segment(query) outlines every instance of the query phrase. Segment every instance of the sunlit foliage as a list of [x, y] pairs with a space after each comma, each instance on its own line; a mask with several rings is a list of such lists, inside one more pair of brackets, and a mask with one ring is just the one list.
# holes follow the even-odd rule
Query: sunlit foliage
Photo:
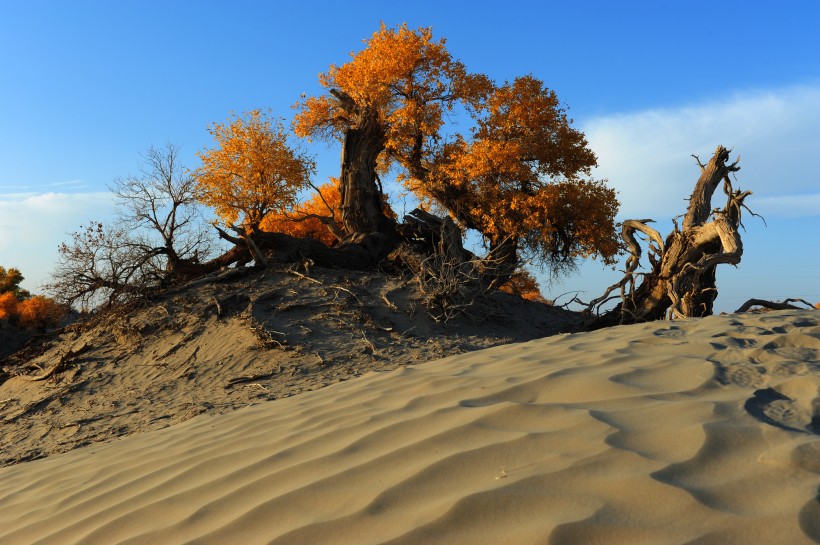
[[459, 223], [482, 234], [491, 249], [505, 246], [529, 253], [537, 262], [549, 264], [554, 270], [569, 266], [578, 258], [597, 255], [608, 261], [617, 253], [619, 247], [614, 231], [618, 203], [614, 190], [589, 176], [596, 159], [581, 132], [573, 128], [555, 93], [533, 76], [524, 76], [495, 89], [487, 101], [475, 111], [476, 124], [469, 140], [461, 136], [443, 146], [441, 151], [424, 165], [425, 179], [409, 177], [405, 182], [409, 188], [421, 196], [445, 207]]
[[60, 305], [52, 299], [41, 295], [31, 296], [29, 292], [19, 287], [20, 282], [24, 279], [20, 271], [14, 268], [6, 269], [0, 265], [0, 321], [6, 321], [18, 327], [30, 329], [41, 329], [58, 326], [65, 316], [65, 308]]
[[532, 274], [523, 269], [519, 269], [512, 275], [508, 281], [500, 286], [499, 290], [506, 293], [517, 295], [526, 300], [538, 302], [546, 304], [551, 304], [543, 296], [538, 282]]
[[[312, 238], [320, 241], [329, 246], [333, 246], [345, 238], [340, 215], [341, 197], [339, 186], [339, 179], [331, 177], [331, 181], [316, 188], [312, 197], [303, 202], [298, 203], [290, 210], [268, 214], [259, 226], [262, 231], [283, 233], [298, 238]], [[396, 219], [396, 215], [385, 197], [383, 213], [389, 218]]]
[[18, 299], [22, 299], [30, 296], [30, 293], [26, 290], [20, 287], [20, 283], [24, 280], [22, 273], [17, 269], [12, 267], [8, 269], [0, 265], [0, 294], [11, 293]]
[[[464, 228], [480, 232], [495, 258], [515, 265], [523, 254], [556, 272], [572, 267], [578, 258], [595, 255], [609, 262], [619, 250], [614, 220], [618, 205], [614, 190], [589, 176], [597, 161], [581, 132], [574, 128], [556, 94], [535, 77], [523, 76], [498, 86], [484, 75], [472, 74], [447, 51], [444, 40], [434, 40], [431, 29], [388, 28], [383, 24], [347, 64], [332, 67], [318, 79], [332, 94], [307, 98], [298, 104], [293, 129], [301, 136], [342, 138], [358, 119], [333, 90], [341, 90], [354, 101], [358, 109], [375, 108], [386, 137], [373, 143], [381, 148], [378, 163], [383, 173], [392, 165], [399, 165], [399, 179], [423, 202], [444, 209]], [[444, 130], [449, 113], [470, 113], [474, 120], [468, 131]]]
[[282, 123], [271, 119], [269, 115], [255, 109], [242, 116], [233, 116], [227, 123], [214, 123], [209, 130], [217, 146], [198, 153], [203, 165], [194, 174], [202, 193], [201, 202], [214, 208], [218, 216], [228, 224], [240, 222], [243, 226], [252, 231], [257, 229], [266, 215], [272, 212], [280, 212], [293, 206], [299, 191], [305, 188], [314, 167], [313, 161], [304, 153], [289, 145], [287, 132]]
[[329, 246], [335, 245], [344, 236], [339, 227], [341, 225], [340, 210], [341, 197], [338, 185], [338, 180], [317, 187], [317, 193], [305, 202], [296, 204], [291, 211], [268, 214], [263, 220], [260, 227], [263, 231], [284, 233], [297, 238], [311, 238], [316, 239]]
[[13, 320], [18, 314], [19, 299], [11, 292], [7, 292], [3, 293], [0, 293], [0, 320]]
[[[366, 48], [355, 54], [351, 53], [352, 60], [341, 66], [331, 65], [327, 72], [319, 76], [320, 84], [327, 89], [338, 89], [347, 94], [358, 106], [376, 108], [380, 119], [386, 129], [385, 156], [380, 163], [384, 169], [394, 159], [417, 152], [429, 151], [444, 122], [444, 114], [452, 111], [460, 101], [466, 104], [478, 103], [492, 87], [489, 79], [481, 75], [469, 74], [462, 63], [453, 59], [445, 46], [445, 39], [434, 40], [431, 28], [409, 29], [406, 24], [394, 29], [383, 25], [366, 41]], [[294, 120], [294, 129], [297, 135], [327, 139], [340, 136], [356, 122], [339, 101], [328, 95], [309, 97], [296, 105], [297, 113]]]
[[50, 298], [41, 295], [37, 295], [23, 301], [18, 305], [19, 325], [24, 328], [37, 329], [41, 329], [58, 326], [65, 316], [65, 309]]

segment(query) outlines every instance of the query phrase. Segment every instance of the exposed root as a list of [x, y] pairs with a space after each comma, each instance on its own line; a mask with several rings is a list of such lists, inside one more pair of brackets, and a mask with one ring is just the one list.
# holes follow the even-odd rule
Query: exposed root
[[77, 349], [69, 349], [64, 355], [60, 357], [59, 361], [49, 369], [41, 374], [32, 376], [24, 375], [17, 375], [17, 378], [26, 381], [40, 381], [48, 379], [65, 370], [70, 362], [78, 356], [89, 349], [88, 344], [84, 344]]

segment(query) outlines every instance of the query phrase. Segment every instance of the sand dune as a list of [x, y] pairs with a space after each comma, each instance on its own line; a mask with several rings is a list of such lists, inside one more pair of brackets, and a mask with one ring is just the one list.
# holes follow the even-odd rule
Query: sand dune
[[374, 544], [378, 543], [505, 544], [795, 544], [820, 542], [820, 327], [814, 311], [788, 311], [638, 325], [556, 337], [456, 356], [414, 367], [376, 374], [220, 416], [201, 416], [169, 428], [0, 469], [0, 543], [177, 543]]

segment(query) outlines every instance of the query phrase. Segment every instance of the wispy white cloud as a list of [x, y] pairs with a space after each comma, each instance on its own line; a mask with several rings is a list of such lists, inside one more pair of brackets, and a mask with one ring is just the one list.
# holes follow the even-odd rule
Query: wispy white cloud
[[816, 164], [816, 155], [820, 147], [820, 87], [802, 86], [771, 91], [740, 94], [702, 104], [613, 115], [588, 120], [580, 125], [599, 159], [598, 177], [608, 178], [611, 185], [619, 191], [623, 217], [652, 217], [663, 219], [682, 213], [700, 171], [691, 154], [698, 155], [704, 163], [718, 144], [725, 145], [741, 156], [736, 188], [753, 190], [754, 195], [746, 201], [755, 212], [789, 216], [802, 215], [820, 215], [820, 207], [816, 206], [820, 179]]
[[74, 188], [86, 186], [87, 185], [84, 180], [80, 179], [70, 180], [66, 181], [56, 182], [49, 184], [49, 187], [74, 187]]
[[0, 184], [0, 198], [4, 197], [3, 193], [20, 195], [21, 194], [35, 195], [44, 193], [53, 190], [50, 188], [64, 188], [64, 190], [70, 190], [79, 191], [84, 188], [88, 187], [88, 183], [81, 179], [73, 179], [37, 185], [18, 183], [20, 184]]
[[755, 210], [766, 217], [771, 216], [775, 216], [791, 218], [811, 216], [820, 216], [820, 193], [813, 193], [811, 194], [802, 194], [771, 196], [765, 196], [755, 200]]
[[52, 270], [57, 258], [57, 246], [68, 238], [66, 233], [76, 231], [91, 220], [105, 221], [111, 218], [112, 202], [111, 194], [107, 192], [79, 193], [26, 193], [0, 194], [0, 265], [18, 267], [26, 278], [24, 284], [28, 289], [37, 291]]

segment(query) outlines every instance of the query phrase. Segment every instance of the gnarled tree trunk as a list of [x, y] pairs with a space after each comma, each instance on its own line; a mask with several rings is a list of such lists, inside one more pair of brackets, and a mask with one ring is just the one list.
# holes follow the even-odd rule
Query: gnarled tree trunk
[[376, 171], [378, 155], [384, 150], [386, 138], [385, 128], [376, 109], [366, 105], [359, 105], [346, 93], [336, 90], [330, 90], [341, 106], [355, 123], [345, 133], [341, 161], [340, 186], [342, 223], [347, 234], [354, 236], [375, 233], [392, 234], [395, 223], [384, 215], [383, 195]]
[[[623, 278], [587, 306], [589, 312], [596, 312], [607, 301], [620, 296], [621, 302], [612, 310], [590, 320], [590, 329], [623, 323], [631, 323], [678, 317], [699, 317], [711, 315], [717, 294], [716, 281], [716, 266], [723, 263], [737, 265], [741, 259], [743, 248], [738, 228], [741, 224], [741, 209], [745, 198], [752, 193], [733, 190], [729, 174], [739, 170], [738, 160], [728, 165], [729, 150], [719, 145], [713, 156], [706, 165], [699, 163], [701, 175], [689, 200], [689, 205], [680, 229], [675, 222], [675, 229], [664, 240], [657, 231], [646, 225], [652, 220], [626, 220], [622, 226], [622, 236], [630, 253]], [[639, 231], [650, 237], [649, 257], [651, 269], [645, 273], [637, 272], [642, 251], [634, 235]], [[727, 202], [724, 208], [712, 210], [711, 200], [715, 190], [722, 181]], [[635, 289], [637, 277], [642, 277], [642, 283]], [[611, 296], [617, 290], [619, 295]]]

